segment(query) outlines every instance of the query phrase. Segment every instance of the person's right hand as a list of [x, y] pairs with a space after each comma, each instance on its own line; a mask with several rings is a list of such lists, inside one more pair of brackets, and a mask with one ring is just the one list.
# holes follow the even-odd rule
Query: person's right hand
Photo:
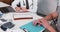
[[42, 25], [48, 30], [51, 32], [56, 32], [56, 30], [50, 25], [46, 19], [42, 18], [42, 19], [35, 20], [33, 23], [35, 26], [38, 22], [38, 25]]
[[29, 12], [27, 8], [26, 10], [26, 7], [20, 7], [22, 8], [22, 12]]
[[47, 29], [50, 25], [46, 19], [42, 18], [43, 19], [38, 19], [33, 22], [33, 23], [35, 26], [38, 22], [38, 25], [42, 25]]
[[17, 13], [18, 12], [22, 9], [19, 7], [15, 7]]

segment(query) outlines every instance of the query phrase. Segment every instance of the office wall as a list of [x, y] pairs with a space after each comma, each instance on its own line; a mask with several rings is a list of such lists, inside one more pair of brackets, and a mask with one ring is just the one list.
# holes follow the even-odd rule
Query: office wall
[[0, 2], [3, 2], [9, 4], [10, 6], [13, 1], [14, 0], [0, 0]]

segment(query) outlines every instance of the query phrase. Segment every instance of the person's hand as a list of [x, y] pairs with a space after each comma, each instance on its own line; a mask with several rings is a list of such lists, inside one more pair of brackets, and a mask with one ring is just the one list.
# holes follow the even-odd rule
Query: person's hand
[[20, 12], [21, 8], [20, 10], [20, 7], [15, 7], [16, 11], [16, 12]]
[[48, 28], [50, 25], [46, 19], [42, 18], [42, 19], [35, 20], [33, 23], [35, 26], [38, 22], [38, 25], [42, 25], [46, 28]]
[[35, 26], [38, 22], [38, 25], [42, 25], [51, 32], [56, 32], [56, 30], [51, 26], [50, 25], [46, 19], [42, 18], [43, 19], [39, 19], [33, 22], [33, 23]]
[[28, 9], [24, 8], [26, 7], [21, 7], [23, 13], [24, 12], [28, 12]]

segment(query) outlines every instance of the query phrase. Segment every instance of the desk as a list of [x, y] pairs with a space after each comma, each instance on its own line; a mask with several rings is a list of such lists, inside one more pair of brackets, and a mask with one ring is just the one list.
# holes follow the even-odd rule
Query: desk
[[[30, 12], [26, 12], [34, 17], [33, 18], [33, 19], [21, 20], [13, 20], [13, 15], [16, 14], [21, 14], [19, 13], [8, 13], [3, 15], [2, 18], [7, 19], [12, 19], [13, 21], [11, 22], [15, 24], [15, 28], [14, 26], [11, 30], [10, 28], [9, 31], [12, 30], [19, 30], [19, 32], [25, 32], [23, 30], [19, 29], [19, 27], [28, 23], [39, 18], [43, 18], [39, 16], [35, 13]], [[44, 30], [43, 28], [42, 32]], [[41, 31], [40, 30], [40, 32], [41, 32]]]
[[[21, 29], [19, 27], [21, 26], [24, 25], [34, 20], [38, 19], [38, 18], [43, 18], [37, 15], [36, 13], [32, 13], [32, 12], [27, 12], [27, 14], [29, 14], [33, 16], [33, 19], [28, 19], [28, 20], [13, 20], [14, 17], [13, 16], [14, 14], [17, 14], [17, 13], [7, 13], [7, 14], [5, 14], [1, 17], [8, 20], [11, 19], [13, 24], [14, 23], [15, 24], [15, 27], [12, 28], [12, 29], [9, 29], [7, 31], [4, 31], [0, 29], [0, 32], [11, 32], [11, 31], [14, 31], [14, 32], [25, 32]], [[6, 6], [10, 6], [2, 2], [0, 2], [0, 7], [6, 7]], [[4, 24], [3, 22], [0, 21], [1, 24]], [[44, 29], [41, 31], [40, 32], [42, 32]], [[19, 14], [19, 13], [18, 14]], [[17, 16], [16, 16], [17, 17]]]

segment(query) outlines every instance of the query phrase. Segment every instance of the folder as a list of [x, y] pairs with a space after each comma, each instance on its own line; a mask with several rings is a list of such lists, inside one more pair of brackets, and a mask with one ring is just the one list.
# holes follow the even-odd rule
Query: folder
[[29, 23], [24, 25], [20, 27], [22, 29], [26, 32], [42, 32], [45, 28], [42, 26], [34, 26], [32, 22]]

